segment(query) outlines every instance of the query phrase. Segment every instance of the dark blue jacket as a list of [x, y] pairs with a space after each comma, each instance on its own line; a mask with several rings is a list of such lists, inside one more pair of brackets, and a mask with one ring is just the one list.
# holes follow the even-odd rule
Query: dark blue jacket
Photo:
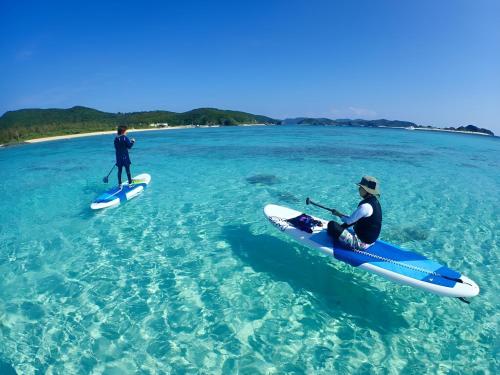
[[124, 135], [120, 135], [115, 138], [114, 143], [115, 148], [116, 152], [116, 164], [118, 167], [123, 166], [129, 166], [131, 163], [129, 156], [128, 149], [132, 148], [134, 142], [130, 141], [128, 137]]

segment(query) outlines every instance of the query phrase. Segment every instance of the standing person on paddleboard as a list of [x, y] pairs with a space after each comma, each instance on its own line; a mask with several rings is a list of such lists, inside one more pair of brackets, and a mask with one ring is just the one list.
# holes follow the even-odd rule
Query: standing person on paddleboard
[[[363, 176], [361, 180], [358, 184], [360, 196], [364, 199], [358, 205], [357, 209], [349, 216], [343, 214], [335, 210], [331, 212], [342, 220], [343, 224], [340, 224], [334, 221], [329, 221], [327, 229], [328, 233], [332, 238], [337, 239], [355, 250], [365, 250], [377, 240], [381, 230], [382, 222], [382, 210], [378, 199], [380, 196], [379, 183], [377, 179], [371, 176]], [[354, 226], [354, 234], [346, 229], [351, 226]]]
[[126, 135], [127, 127], [121, 124], [117, 129], [117, 135], [114, 141], [114, 145], [116, 152], [116, 164], [118, 171], [118, 182], [120, 187], [122, 184], [122, 170], [124, 166], [125, 168], [129, 185], [131, 185], [132, 181], [130, 169], [131, 162], [129, 156], [128, 150], [131, 149], [135, 142], [135, 138], [129, 139]]

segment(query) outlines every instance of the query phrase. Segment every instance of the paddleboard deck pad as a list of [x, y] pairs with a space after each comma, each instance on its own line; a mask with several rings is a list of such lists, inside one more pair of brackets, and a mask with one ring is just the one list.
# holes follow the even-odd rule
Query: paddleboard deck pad
[[383, 241], [379, 240], [365, 250], [352, 250], [338, 241], [334, 241], [327, 233], [327, 221], [286, 207], [270, 204], [264, 207], [264, 214], [273, 225], [302, 244], [309, 246], [352, 266], [366, 270], [396, 282], [408, 285], [434, 293], [438, 295], [462, 298], [472, 297], [479, 294], [479, 288], [476, 283], [460, 273], [427, 258], [420, 254], [403, 249]]
[[151, 176], [148, 174], [141, 174], [132, 178], [132, 184], [124, 183], [121, 187], [117, 186], [99, 195], [92, 203], [90, 207], [95, 210], [115, 206], [127, 201], [137, 196], [143, 192], [151, 181]]

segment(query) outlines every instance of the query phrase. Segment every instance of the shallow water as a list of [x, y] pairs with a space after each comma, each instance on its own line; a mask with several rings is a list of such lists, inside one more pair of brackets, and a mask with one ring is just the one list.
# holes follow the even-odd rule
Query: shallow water
[[[107, 187], [101, 180], [113, 164], [113, 137], [102, 136], [13, 147], [0, 150], [0, 197], [0, 372], [15, 368], [18, 373], [222, 373], [226, 374], [287, 373], [498, 373], [499, 339], [498, 222], [500, 174], [500, 142], [498, 138], [387, 129], [290, 126], [194, 129], [139, 133], [132, 154], [132, 174], [151, 173], [153, 182], [143, 195], [117, 208], [94, 212], [89, 207], [92, 200], [116, 180], [113, 174]], [[421, 253], [464, 273], [479, 284], [482, 293], [469, 305], [396, 284], [369, 273], [348, 266], [303, 247], [281, 234], [263, 218], [262, 208], [268, 203], [277, 203], [325, 217], [328, 213], [305, 205], [306, 197], [348, 213], [359, 203], [355, 184], [363, 174], [376, 175], [381, 182], [384, 223], [381, 238]]]

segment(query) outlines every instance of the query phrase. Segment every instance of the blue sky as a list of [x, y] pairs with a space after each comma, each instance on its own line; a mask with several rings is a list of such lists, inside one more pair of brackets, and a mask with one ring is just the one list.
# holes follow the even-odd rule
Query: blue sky
[[307, 116], [336, 118], [397, 119], [435, 126], [455, 126], [473, 124], [500, 132], [500, 2], [495, 0], [341, 1], [257, 1], [24, 1], [0, 0], [0, 112], [24, 108], [64, 108], [81, 105], [111, 112], [125, 112], [156, 109], [184, 111], [200, 107], [213, 107], [238, 110], [280, 118]]

